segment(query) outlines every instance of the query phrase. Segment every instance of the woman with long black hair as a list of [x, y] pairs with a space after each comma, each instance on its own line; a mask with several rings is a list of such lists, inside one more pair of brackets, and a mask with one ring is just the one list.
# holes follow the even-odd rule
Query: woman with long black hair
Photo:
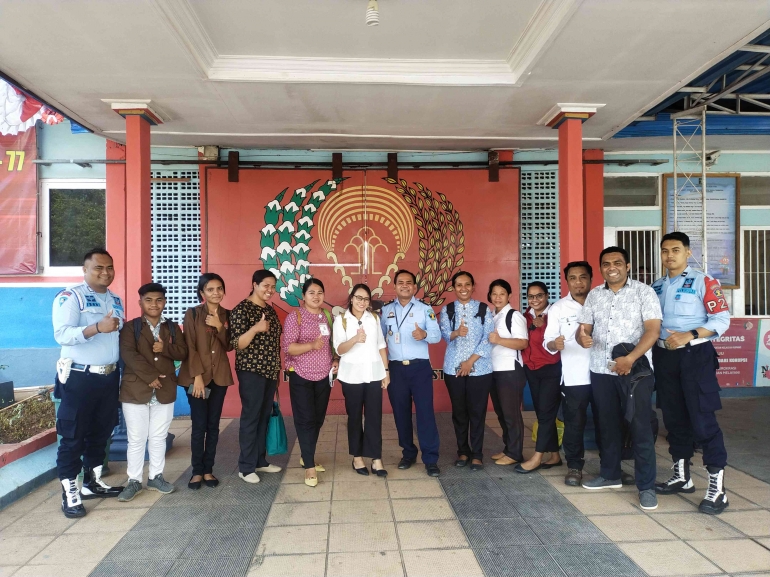
[[388, 387], [390, 381], [388, 369], [387, 346], [378, 317], [370, 311], [371, 291], [365, 284], [356, 284], [350, 293], [347, 310], [336, 317], [334, 322], [333, 339], [334, 347], [340, 358], [338, 377], [341, 383], [348, 417], [348, 437], [349, 451], [353, 458], [352, 467], [360, 474], [369, 475], [363, 457], [371, 458], [371, 472], [383, 478], [388, 475], [382, 463], [382, 391]]

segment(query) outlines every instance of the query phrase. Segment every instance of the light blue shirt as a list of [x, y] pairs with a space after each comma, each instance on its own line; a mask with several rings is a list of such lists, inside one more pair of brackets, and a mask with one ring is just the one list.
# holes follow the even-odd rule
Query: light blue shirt
[[104, 293], [97, 293], [84, 282], [59, 292], [53, 300], [52, 317], [55, 341], [62, 346], [61, 358], [71, 358], [75, 364], [92, 365], [105, 365], [116, 363], [119, 358], [119, 330], [108, 333], [98, 333], [87, 339], [83, 334], [83, 329], [98, 322], [108, 313], [120, 319], [119, 328], [122, 328], [125, 314], [120, 297], [108, 290]]
[[[420, 359], [429, 359], [428, 345], [438, 343], [441, 339], [441, 334], [433, 308], [413, 297], [404, 308], [398, 300], [384, 306], [381, 311], [381, 326], [387, 342], [389, 360], [398, 361]], [[413, 338], [412, 333], [415, 329], [415, 324], [427, 333], [427, 337], [419, 342]], [[399, 335], [399, 343], [396, 343], [396, 335]]]
[[667, 329], [678, 332], [685, 332], [702, 327], [716, 333], [712, 338], [716, 338], [726, 332], [730, 324], [729, 310], [719, 281], [704, 273], [688, 266], [680, 275], [672, 279], [668, 274], [654, 282], [652, 287], [659, 299], [663, 314], [660, 338], [665, 339], [671, 336]]
[[[463, 362], [469, 359], [474, 353], [481, 357], [475, 362], [471, 376], [479, 376], [491, 374], [493, 370], [491, 359], [491, 353], [492, 347], [488, 339], [490, 333], [495, 329], [493, 316], [489, 307], [483, 320], [477, 317], [479, 301], [471, 300], [465, 305], [455, 302], [454, 326], [450, 326], [450, 321], [447, 314], [447, 306], [443, 307], [440, 314], [440, 324], [441, 334], [447, 344], [443, 368], [445, 374], [455, 375], [457, 367]], [[463, 317], [469, 330], [467, 336], [463, 337], [459, 336], [452, 341], [450, 339], [450, 333], [460, 327]]]

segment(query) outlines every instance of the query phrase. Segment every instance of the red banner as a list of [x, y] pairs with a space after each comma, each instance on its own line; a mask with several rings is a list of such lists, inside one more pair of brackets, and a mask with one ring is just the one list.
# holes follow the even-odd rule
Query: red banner
[[721, 337], [714, 341], [714, 345], [719, 357], [720, 369], [716, 372], [721, 387], [733, 388], [738, 387], [754, 387], [757, 343], [758, 321], [754, 319], [741, 319], [732, 318], [729, 330]]
[[36, 167], [32, 162], [36, 157], [36, 130], [32, 128], [15, 135], [0, 135], [0, 275], [18, 275], [35, 274], [37, 267], [37, 190]]

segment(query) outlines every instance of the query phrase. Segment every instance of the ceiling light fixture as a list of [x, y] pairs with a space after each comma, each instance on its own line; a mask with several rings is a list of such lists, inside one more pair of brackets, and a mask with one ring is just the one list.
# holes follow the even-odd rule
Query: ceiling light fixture
[[365, 19], [367, 26], [377, 26], [379, 23], [379, 19], [378, 0], [369, 0], [368, 2]]

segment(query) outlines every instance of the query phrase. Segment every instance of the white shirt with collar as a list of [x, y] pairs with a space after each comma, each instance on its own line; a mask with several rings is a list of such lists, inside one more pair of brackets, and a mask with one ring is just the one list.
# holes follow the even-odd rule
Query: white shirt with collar
[[562, 370], [562, 381], [565, 386], [590, 385], [590, 349], [585, 349], [578, 344], [575, 338], [576, 333], [580, 325], [578, 318], [583, 306], [574, 299], [570, 293], [568, 295], [552, 304], [547, 319], [547, 325], [544, 335], [543, 348], [553, 356], [559, 351], [551, 351], [546, 345], [560, 336], [565, 337], [564, 348], [561, 352]]
[[[506, 322], [508, 312], [512, 310], [511, 304], [507, 304], [502, 310], [494, 315], [494, 320], [495, 330], [501, 338], [508, 338], [528, 340], [527, 324], [523, 315], [518, 311], [514, 311], [511, 320], [511, 329], [509, 332]], [[503, 371], [522, 370], [523, 364], [520, 351], [508, 348], [501, 345], [493, 345], [491, 351], [491, 358], [493, 371]]]
[[[347, 309], [343, 314], [337, 316], [334, 321], [333, 334], [333, 344], [336, 352], [341, 344], [356, 336], [359, 326], [363, 328], [367, 337], [365, 343], [356, 343], [345, 353], [340, 355], [338, 378], [341, 382], [356, 384], [368, 383], [384, 379], [386, 375], [385, 367], [379, 350], [388, 348], [379, 322], [372, 313], [367, 311], [363, 314], [359, 325], [359, 320]], [[343, 329], [342, 317], [347, 327]]]

